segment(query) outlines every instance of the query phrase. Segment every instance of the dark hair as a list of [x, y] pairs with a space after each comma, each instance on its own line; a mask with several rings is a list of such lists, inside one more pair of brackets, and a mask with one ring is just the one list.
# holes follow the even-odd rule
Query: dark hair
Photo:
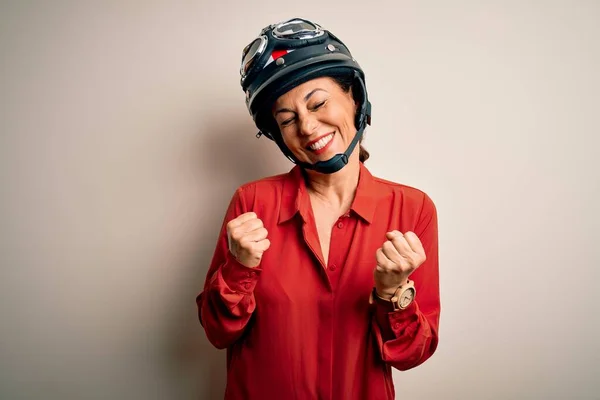
[[[333, 73], [328, 75], [327, 75], [335, 81], [340, 87], [344, 92], [348, 93], [353, 87], [355, 81], [353, 73]], [[364, 133], [359, 142], [359, 160], [363, 163], [370, 157], [370, 153], [363, 147], [362, 142], [364, 139]], [[361, 100], [358, 95], [358, 90], [352, 90], [352, 94], [355, 102], [360, 104]]]

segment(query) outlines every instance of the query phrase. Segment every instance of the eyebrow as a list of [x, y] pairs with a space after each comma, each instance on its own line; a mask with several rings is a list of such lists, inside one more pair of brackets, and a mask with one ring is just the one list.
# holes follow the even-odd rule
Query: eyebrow
[[[322, 91], [327, 92], [325, 89], [317, 88], [307, 94], [304, 98], [304, 102], [307, 102], [313, 94], [319, 91]], [[275, 112], [275, 115], [278, 115], [279, 113], [288, 112], [292, 113], [295, 112], [291, 110], [286, 108], [282, 108]]]
[[309, 92], [304, 98], [305, 103], [314, 93], [318, 91], [322, 91], [326, 92], [326, 90], [319, 88], [317, 88]]

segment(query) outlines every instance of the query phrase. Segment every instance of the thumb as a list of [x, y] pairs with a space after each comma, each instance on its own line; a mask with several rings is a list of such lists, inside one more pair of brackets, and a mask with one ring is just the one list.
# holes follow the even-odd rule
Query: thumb
[[386, 237], [388, 240], [392, 240], [396, 237], [402, 234], [398, 231], [396, 230], [389, 232], [386, 233]]

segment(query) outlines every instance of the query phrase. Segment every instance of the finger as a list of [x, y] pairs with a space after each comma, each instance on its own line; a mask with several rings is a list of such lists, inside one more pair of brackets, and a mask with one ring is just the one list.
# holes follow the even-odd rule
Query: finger
[[392, 240], [398, 235], [402, 235], [402, 233], [396, 230], [392, 230], [394, 231], [387, 232], [386, 235], [386, 239], [388, 240]]
[[270, 247], [270, 243], [269, 239], [265, 239], [258, 241], [253, 244], [253, 249], [256, 251], [262, 252], [266, 251]]
[[387, 258], [383, 252], [382, 248], [381, 248], [376, 251], [376, 255], [377, 269], [380, 271], [386, 271], [390, 269], [393, 263]]
[[238, 216], [238, 217], [232, 220], [228, 223], [228, 227], [230, 230], [242, 225], [243, 224], [248, 221], [253, 219], [257, 219], [258, 218], [255, 212], [248, 212]]
[[268, 235], [268, 230], [267, 232], [266, 228], [262, 227], [262, 228], [257, 229], [247, 233], [242, 237], [240, 241], [242, 244], [246, 243], [257, 242], [266, 239]]
[[404, 237], [407, 242], [413, 251], [419, 254], [424, 255], [425, 255], [425, 251], [421, 242], [417, 235], [413, 232], [409, 232], [404, 233]]
[[413, 252], [404, 235], [398, 232], [391, 241], [393, 245], [398, 252], [401, 256], [410, 256]]
[[234, 228], [230, 230], [231, 236], [237, 240], [240, 240], [249, 233], [256, 230], [263, 228], [263, 224], [262, 220], [256, 218], [248, 220], [241, 225]]
[[255, 218], [257, 219], [252, 219], [247, 221], [237, 228], [235, 229], [239, 229], [241, 232], [248, 233], [252, 232], [252, 231], [260, 229], [264, 227], [262, 220]]
[[400, 255], [392, 242], [388, 240], [382, 245], [382, 249], [384, 256], [388, 259], [394, 264], [400, 266], [403, 262], [401, 255]]

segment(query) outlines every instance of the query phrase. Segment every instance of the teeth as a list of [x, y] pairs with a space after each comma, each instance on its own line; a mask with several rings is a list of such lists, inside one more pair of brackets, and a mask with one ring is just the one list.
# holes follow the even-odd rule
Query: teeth
[[321, 139], [317, 142], [311, 145], [310, 144], [310, 149], [314, 151], [320, 150], [322, 148], [326, 145], [332, 140], [333, 136], [333, 134], [331, 134]]

